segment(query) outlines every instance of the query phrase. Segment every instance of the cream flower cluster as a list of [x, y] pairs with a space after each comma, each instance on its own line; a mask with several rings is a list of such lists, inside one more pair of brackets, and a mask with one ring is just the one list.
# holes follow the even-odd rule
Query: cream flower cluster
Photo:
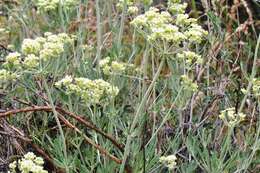
[[18, 78], [23, 72], [23, 70], [29, 70], [38, 67], [40, 62], [47, 62], [53, 59], [59, 58], [64, 51], [65, 46], [70, 44], [73, 42], [73, 38], [65, 33], [55, 34], [49, 33], [45, 33], [44, 37], [38, 37], [34, 39], [24, 39], [21, 48], [21, 53], [17, 52], [12, 52], [7, 55], [5, 59], [5, 64], [4, 62], [2, 68], [0, 71], [0, 83], [1, 85], [7, 82], [7, 81], [11, 81]]
[[119, 0], [117, 4], [116, 5], [117, 9], [122, 10], [124, 6], [124, 1], [125, 1], [127, 7], [134, 7], [134, 0], [123, 0]]
[[258, 98], [260, 98], [260, 79], [254, 78], [252, 84], [253, 84], [252, 88], [254, 96]]
[[124, 6], [124, 2], [126, 3], [127, 11], [127, 13], [133, 15], [133, 14], [137, 14], [138, 12], [138, 6], [141, 4], [146, 5], [150, 5], [152, 2], [152, 0], [119, 0], [117, 4], [116, 5], [117, 9], [122, 10]]
[[11, 53], [10, 53], [6, 56], [5, 63], [2, 65], [8, 68], [19, 67], [20, 63], [20, 58], [21, 54], [17, 52], [13, 52]]
[[160, 13], [159, 9], [152, 7], [144, 14], [140, 15], [135, 18], [130, 24], [141, 30], [145, 32], [145, 36], [147, 33], [147, 39], [150, 41], [163, 40], [175, 42], [180, 42], [180, 41], [185, 39], [185, 35], [183, 33], [179, 32], [179, 28], [175, 25], [171, 24], [172, 20], [171, 14], [165, 11]]
[[101, 69], [105, 75], [120, 74], [125, 74], [137, 72], [137, 68], [135, 68], [134, 64], [125, 63], [116, 61], [112, 61], [110, 57], [103, 58], [105, 59], [100, 60], [99, 65]]
[[5, 69], [0, 69], [0, 84], [2, 84], [8, 81], [11, 81], [19, 77], [17, 74], [12, 72]]
[[33, 0], [37, 3], [36, 4], [40, 11], [45, 12], [53, 11], [58, 9], [58, 8], [60, 4], [62, 8], [63, 7], [67, 9], [70, 9], [79, 3], [79, 0]]
[[[201, 43], [202, 39], [208, 33], [202, 27], [197, 24], [197, 20], [193, 18], [189, 18], [187, 14], [183, 14], [185, 11], [178, 11], [178, 13], [173, 16], [167, 11], [159, 12], [159, 9], [152, 7], [147, 11], [143, 14], [136, 17], [135, 19], [131, 21], [131, 25], [132, 25], [138, 29], [143, 32], [143, 34], [147, 37], [148, 41], [164, 40], [173, 43], [178, 44], [182, 42], [190, 42]], [[174, 3], [177, 4], [179, 3]], [[185, 7], [186, 9], [186, 4]]]
[[176, 161], [177, 159], [175, 155], [170, 155], [168, 156], [164, 156], [160, 157], [159, 161], [167, 167], [172, 170], [173, 169], [174, 169], [176, 165]]
[[[252, 96], [257, 97], [255, 98], [260, 98], [260, 79], [256, 78], [253, 78], [252, 83]], [[248, 94], [247, 91], [247, 89], [243, 88], [241, 89], [242, 93], [247, 94]]]
[[131, 6], [127, 9], [127, 13], [131, 15], [138, 14], [138, 7], [136, 6]]
[[86, 103], [90, 105], [95, 104], [102, 104], [107, 102], [114, 98], [117, 94], [118, 94], [119, 90], [116, 86], [114, 86], [107, 82], [101, 79], [93, 80], [91, 80], [87, 78], [73, 78], [70, 76], [66, 76], [66, 77], [59, 81], [55, 83], [56, 87], [61, 88], [65, 88], [65, 90], [68, 95], [73, 94], [74, 94], [80, 97]]
[[194, 92], [196, 92], [198, 89], [198, 85], [191, 80], [187, 75], [182, 75], [181, 78], [181, 82], [184, 89], [187, 90]]
[[177, 59], [181, 60], [185, 60], [185, 62], [189, 64], [189, 65], [195, 62], [199, 64], [203, 63], [202, 62], [202, 60], [201, 55], [196, 54], [195, 52], [189, 51], [183, 51], [182, 53], [178, 53], [177, 55]]
[[[24, 39], [21, 47], [21, 54], [20, 53], [17, 52], [11, 53], [6, 57], [6, 61], [3, 66], [10, 67], [22, 67], [30, 69], [38, 66], [40, 62], [44, 62], [53, 59], [60, 57], [63, 52], [64, 52], [64, 48], [66, 44], [72, 43], [73, 40], [74, 39], [65, 33], [55, 34], [49, 33], [45, 33], [45, 37], [38, 37], [35, 39]], [[24, 57], [24, 60], [21, 59], [21, 55]]]
[[181, 4], [181, 0], [168, 0], [167, 4], [168, 6], [168, 10], [172, 13], [174, 14], [185, 13], [186, 7], [187, 9], [188, 4], [186, 3]]
[[40, 157], [35, 157], [37, 156], [33, 153], [31, 152], [27, 152], [29, 153], [25, 154], [23, 158], [18, 161], [18, 169], [17, 167], [17, 163], [16, 161], [11, 163], [9, 166], [10, 170], [9, 173], [16, 173], [16, 169], [17, 169], [23, 173], [48, 173], [47, 171], [43, 169], [44, 160]]
[[[260, 98], [260, 79], [256, 78], [253, 78], [252, 83], [252, 96], [255, 96], [256, 98]], [[247, 89], [243, 88], [241, 90], [243, 94], [248, 94], [247, 91]]]
[[239, 123], [245, 119], [246, 115], [243, 113], [237, 113], [235, 112], [235, 108], [233, 107], [229, 108], [228, 108], [222, 111], [221, 112], [219, 116], [220, 119], [224, 121], [225, 124], [231, 127]]

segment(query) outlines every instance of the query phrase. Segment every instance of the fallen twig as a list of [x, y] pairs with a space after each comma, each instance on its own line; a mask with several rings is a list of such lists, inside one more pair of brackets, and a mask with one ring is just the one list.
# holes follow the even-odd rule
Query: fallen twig
[[124, 147], [123, 145], [118, 143], [112, 136], [104, 132], [91, 123], [87, 121], [81, 116], [79, 116], [71, 112], [65, 110], [60, 107], [56, 107], [57, 111], [61, 113], [64, 113], [68, 115], [74, 119], [75, 119], [86, 126], [87, 127], [94, 130], [111, 141], [114, 145], [120, 149], [120, 151], [124, 151]]
[[68, 127], [74, 130], [83, 136], [86, 142], [94, 147], [104, 155], [108, 157], [112, 160], [119, 164], [123, 163], [122, 162], [122, 160], [118, 159], [118, 158], [111, 154], [105, 149], [99, 145], [94, 142], [89, 138], [75, 126], [68, 121], [65, 117], [60, 114], [59, 117], [62, 122]]
[[[112, 136], [104, 132], [100, 129], [98, 128], [94, 125], [81, 117], [71, 112], [65, 110], [60, 107], [56, 107], [56, 110], [60, 113], [68, 115], [71, 117], [75, 119], [86, 126], [86, 127], [91, 129], [95, 131], [111, 141], [120, 151], [123, 151], [124, 146], [116, 141]], [[1, 113], [0, 114], [0, 118], [8, 117], [9, 116], [20, 113], [30, 112], [43, 111], [48, 112], [52, 112], [52, 108], [49, 106], [34, 106], [32, 107], [28, 107], [20, 109], [15, 109], [11, 110]]]

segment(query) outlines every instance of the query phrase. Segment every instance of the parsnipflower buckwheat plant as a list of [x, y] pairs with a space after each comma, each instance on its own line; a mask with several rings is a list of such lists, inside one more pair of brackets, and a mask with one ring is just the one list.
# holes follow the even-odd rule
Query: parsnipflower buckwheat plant
[[174, 14], [184, 13], [188, 5], [187, 3], [182, 3], [184, 4], [180, 3], [183, 1], [179, 0], [168, 0], [167, 4], [168, 6], [169, 11]]
[[19, 67], [20, 63], [20, 58], [21, 54], [17, 52], [11, 52], [13, 53], [9, 53], [6, 57], [6, 61], [3, 65], [8, 68], [10, 69], [11, 68], [15, 68]]
[[[260, 98], [260, 79], [257, 78], [253, 78], [251, 82], [252, 82], [252, 93], [250, 95], [255, 97], [256, 98]], [[246, 88], [242, 88], [241, 90], [243, 94], [249, 94]]]
[[139, 9], [137, 8], [139, 7], [134, 6], [130, 6], [127, 10], [128, 14], [133, 15], [137, 14]]
[[177, 54], [176, 58], [181, 61], [185, 61], [185, 63], [189, 64], [187, 65], [192, 65], [194, 63], [200, 64], [202, 63], [202, 59], [201, 55], [199, 55], [192, 51], [184, 51], [181, 53], [177, 53]]
[[103, 59], [99, 62], [99, 65], [102, 71], [105, 75], [109, 75], [122, 74], [133, 74], [138, 71], [134, 64], [120, 62], [116, 61], [112, 61], [110, 57], [107, 57]]
[[151, 4], [152, 4], [152, 0], [119, 0], [116, 5], [117, 9], [119, 10], [123, 10], [124, 6], [124, 2], [125, 3], [127, 10], [128, 14], [137, 14], [138, 12], [138, 6], [143, 5], [147, 6]]
[[183, 59], [185, 63], [189, 66], [195, 63], [201, 64], [202, 60], [201, 56], [192, 51], [195, 44], [200, 44], [204, 39], [207, 36], [208, 32], [201, 27], [198, 23], [196, 19], [188, 17], [188, 14], [185, 14], [185, 10], [188, 4], [181, 4], [181, 2], [177, 0], [169, 0], [168, 3], [168, 8], [164, 11], [160, 11], [159, 9], [152, 7], [149, 10], [133, 19], [130, 23], [147, 41], [149, 43], [159, 51], [167, 53], [168, 56], [171, 55], [171, 59], [175, 60]]
[[233, 107], [229, 108], [228, 108], [224, 110], [222, 110], [219, 116], [220, 119], [223, 120], [224, 123], [228, 126], [233, 127], [238, 124], [245, 119], [246, 115], [243, 113], [237, 113], [235, 112], [235, 108]]
[[171, 155], [167, 156], [164, 156], [160, 157], [159, 161], [167, 167], [168, 169], [173, 170], [174, 169], [176, 165], [176, 161], [177, 159], [175, 155]]
[[260, 79], [254, 78], [252, 84], [253, 84], [252, 89], [253, 93], [256, 98], [260, 98]]
[[67, 76], [55, 83], [56, 87], [60, 88], [60, 89], [64, 88], [65, 89], [65, 93], [69, 95], [74, 94], [82, 99], [85, 103], [89, 105], [98, 104], [103, 104], [107, 103], [112, 99], [118, 94], [119, 90], [116, 86], [114, 86], [107, 82], [101, 79], [91, 80], [87, 78], [72, 78], [71, 76]]
[[131, 24], [145, 35], [148, 41], [153, 41], [164, 40], [173, 44], [178, 44], [182, 42], [188, 42], [186, 43], [193, 42], [200, 43], [203, 37], [207, 35], [207, 31], [205, 31], [202, 27], [197, 24], [197, 20], [193, 18], [189, 18], [187, 14], [178, 13], [173, 15], [167, 11], [160, 12], [158, 8], [151, 7], [148, 11], [143, 14], [136, 17], [131, 23]]
[[57, 10], [59, 6], [60, 6], [66, 9], [71, 9], [81, 1], [77, 0], [34, 0], [34, 1], [41, 12], [48, 12], [52, 11]]
[[2, 84], [8, 81], [11, 81], [19, 77], [18, 76], [17, 74], [10, 71], [4, 69], [0, 69], [0, 84]]
[[25, 69], [30, 69], [35, 68], [39, 66], [39, 63], [44, 63], [53, 59], [56, 59], [60, 57], [64, 51], [65, 46], [72, 43], [73, 42], [73, 38], [65, 33], [55, 34], [50, 33], [46, 33], [45, 32], [44, 37], [37, 37], [34, 39], [27, 38], [23, 40], [21, 48], [21, 53], [17, 52], [10, 53], [6, 58], [6, 62], [4, 63], [4, 67], [6, 68], [17, 67]]
[[11, 163], [10, 163], [9, 167], [10, 169], [9, 173], [19, 173], [16, 170], [23, 173], [48, 173], [43, 167], [44, 161], [41, 157], [37, 157], [34, 153], [30, 152], [29, 152], [23, 156], [23, 158], [18, 161], [19, 162], [15, 161]]
[[187, 75], [182, 75], [181, 77], [181, 81], [182, 85], [185, 90], [194, 92], [198, 90], [198, 85], [191, 80]]

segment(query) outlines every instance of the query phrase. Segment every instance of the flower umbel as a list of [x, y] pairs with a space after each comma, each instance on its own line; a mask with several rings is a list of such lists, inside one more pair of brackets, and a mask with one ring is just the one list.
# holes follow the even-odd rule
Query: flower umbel
[[191, 80], [187, 75], [182, 75], [181, 77], [181, 81], [183, 88], [189, 91], [190, 91], [194, 92], [198, 90], [198, 85]]
[[[24, 39], [22, 45], [21, 50], [21, 54], [17, 52], [11, 53], [6, 57], [6, 62], [4, 63], [4, 67], [10, 68], [11, 67], [24, 67], [25, 69], [29, 69], [36, 68], [39, 64], [41, 62], [45, 62], [50, 60], [55, 59], [60, 57], [64, 51], [64, 47], [68, 44], [70, 44], [73, 42], [73, 38], [65, 33], [55, 34], [54, 34], [47, 32], [48, 33], [44, 33], [45, 37], [37, 37], [34, 39], [29, 39], [31, 38]], [[23, 59], [20, 57], [22, 56], [26, 57]]]
[[48, 12], [53, 11], [58, 9], [59, 5], [60, 5], [66, 9], [68, 10], [70, 9], [79, 3], [79, 0], [33, 0], [36, 2], [36, 6], [38, 7], [41, 12]]
[[70, 76], [66, 76], [65, 78], [59, 81], [54, 84], [59, 88], [64, 88], [66, 93], [69, 95], [74, 94], [78, 96], [86, 103], [90, 105], [95, 104], [102, 104], [106, 103], [112, 99], [118, 94], [119, 90], [116, 86], [114, 86], [107, 82], [101, 79], [92, 80], [85, 78], [74, 78], [74, 79]]
[[116, 61], [112, 61], [110, 57], [107, 57], [103, 59], [99, 62], [99, 65], [104, 74], [107, 75], [124, 74], [133, 73], [137, 71], [137, 70], [134, 64], [120, 62]]
[[224, 110], [222, 110], [219, 116], [220, 119], [224, 121], [225, 124], [232, 127], [233, 126], [237, 124], [238, 124], [245, 119], [246, 115], [243, 113], [237, 113], [235, 112], [235, 108], [233, 107], [229, 108], [228, 108]]
[[164, 156], [160, 157], [160, 160], [159, 161], [167, 167], [172, 170], [173, 169], [174, 169], [176, 165], [176, 161], [177, 159], [175, 155], [170, 155], [168, 156]]
[[[9, 164], [10, 172], [11, 173], [16, 173], [16, 169], [17, 169], [23, 173], [30, 173], [28, 172], [37, 173], [48, 173], [43, 167], [44, 162], [42, 158], [41, 157], [37, 157], [34, 153], [30, 152], [26, 153], [23, 158], [18, 161], [18, 163], [17, 165], [17, 161], [15, 161]], [[18, 165], [18, 167], [16, 166]]]

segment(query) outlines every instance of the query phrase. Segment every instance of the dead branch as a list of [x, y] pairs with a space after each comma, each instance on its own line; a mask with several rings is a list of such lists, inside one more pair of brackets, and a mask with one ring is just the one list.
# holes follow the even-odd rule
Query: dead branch
[[[75, 119], [79, 122], [83, 124], [88, 128], [93, 130], [100, 134], [104, 137], [111, 141], [120, 151], [123, 151], [124, 146], [118, 142], [117, 142], [115, 138], [108, 134], [104, 132], [88, 121], [77, 115], [71, 112], [65, 110], [60, 107], [56, 107], [56, 110], [60, 113], [65, 114]], [[15, 114], [29, 112], [35, 112], [39, 111], [52, 112], [52, 108], [49, 106], [35, 106], [31, 107], [28, 107], [20, 109], [14, 109], [1, 113], [0, 114], [0, 118], [3, 118], [14, 115]]]

